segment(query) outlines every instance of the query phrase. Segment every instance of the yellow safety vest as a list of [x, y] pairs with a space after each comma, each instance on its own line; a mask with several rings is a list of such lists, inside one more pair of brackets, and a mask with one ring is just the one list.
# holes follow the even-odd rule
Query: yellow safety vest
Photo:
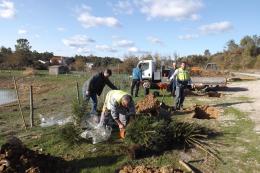
[[103, 108], [103, 110], [106, 109], [110, 110], [111, 108], [111, 102], [112, 100], [116, 100], [116, 102], [120, 104], [120, 102], [122, 98], [124, 95], [128, 95], [128, 93], [121, 90], [112, 90], [108, 92], [106, 96], [105, 102]]
[[177, 79], [180, 81], [186, 81], [190, 80], [190, 76], [188, 71], [186, 70], [184, 70], [181, 68], [178, 69]]

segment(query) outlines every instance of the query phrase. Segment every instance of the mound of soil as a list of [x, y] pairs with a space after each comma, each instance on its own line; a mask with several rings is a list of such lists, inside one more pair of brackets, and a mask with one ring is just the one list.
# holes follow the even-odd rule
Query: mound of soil
[[209, 93], [208, 91], [208, 97], [221, 97], [223, 95], [221, 93], [215, 92], [214, 91], [210, 91]]
[[208, 106], [209, 105], [197, 106], [196, 104], [194, 111], [195, 112], [193, 116], [193, 118], [204, 119], [218, 119], [220, 116], [220, 110], [214, 107]]
[[24, 146], [20, 140], [16, 138], [13, 138], [1, 146], [0, 153], [0, 173], [49, 173], [53, 172], [57, 173], [61, 173], [71, 172], [72, 170], [64, 159], [57, 157], [52, 156], [38, 153], [38, 152], [29, 149]]
[[141, 165], [135, 166], [127, 165], [125, 166], [119, 170], [115, 172], [122, 173], [183, 173], [185, 172], [179, 169], [176, 169], [170, 166], [159, 167], [149, 166]]
[[222, 94], [215, 91], [211, 91], [203, 93], [199, 93], [186, 89], [185, 91], [185, 95], [188, 96], [198, 96], [203, 97], [201, 96], [215, 97], [219, 97], [217, 98], [222, 97]]
[[153, 94], [148, 94], [150, 95], [145, 96], [145, 98], [137, 102], [136, 107], [136, 109], [137, 113], [157, 113], [160, 107], [160, 103]]

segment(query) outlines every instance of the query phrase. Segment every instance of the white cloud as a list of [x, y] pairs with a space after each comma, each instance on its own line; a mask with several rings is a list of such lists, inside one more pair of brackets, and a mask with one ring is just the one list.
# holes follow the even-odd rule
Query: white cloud
[[89, 48], [85, 47], [81, 47], [77, 49], [77, 52], [83, 54], [90, 54], [91, 52], [91, 50]]
[[196, 20], [200, 17], [198, 13], [199, 11], [203, 6], [202, 0], [139, 0], [134, 2], [140, 7], [140, 11], [145, 14], [147, 15], [148, 19], [160, 17], [159, 18], [171, 19], [180, 20], [187, 19]]
[[96, 45], [96, 49], [101, 51], [114, 52], [112, 53], [117, 52], [117, 50], [107, 45]]
[[0, 18], [2, 18], [9, 19], [14, 17], [15, 15], [15, 7], [13, 2], [9, 0], [4, 0], [0, 1]]
[[214, 34], [222, 32], [226, 32], [232, 30], [233, 28], [232, 24], [230, 23], [232, 22], [226, 21], [221, 21], [223, 22], [219, 22], [208, 24], [209, 25], [204, 25], [200, 27], [199, 28], [200, 31], [205, 34]]
[[83, 27], [87, 28], [99, 26], [117, 27], [121, 25], [120, 24], [119, 22], [116, 18], [112, 17], [102, 17], [92, 16], [94, 15], [90, 14], [91, 8], [87, 6], [82, 6], [82, 9], [77, 19], [83, 26]]
[[61, 41], [65, 44], [64, 45], [74, 48], [80, 48], [84, 47], [90, 43], [94, 43], [96, 41], [92, 39], [87, 37], [88, 36], [82, 35], [75, 35], [75, 36], [65, 39], [64, 39]]
[[147, 40], [154, 44], [164, 45], [163, 44], [163, 43], [159, 38], [151, 36], [149, 36], [148, 38], [147, 36]]
[[200, 36], [197, 34], [185, 34], [187, 35], [182, 35], [178, 36], [178, 39], [183, 40], [190, 40], [198, 38]]
[[19, 29], [18, 32], [19, 35], [22, 35], [27, 34], [27, 30], [23, 29]]
[[133, 41], [129, 40], [121, 39], [123, 40], [119, 40], [114, 43], [114, 46], [121, 47], [133, 47], [135, 45]]
[[133, 13], [134, 9], [133, 5], [132, 4], [129, 0], [120, 0], [113, 6], [113, 10], [115, 14], [127, 14], [129, 15]]
[[131, 47], [127, 49], [129, 50], [127, 51], [134, 53], [136, 53], [140, 50], [136, 47]]
[[63, 27], [58, 27], [57, 30], [61, 32], [65, 31], [66, 29]]
[[142, 50], [134, 46], [133, 47], [129, 47], [128, 50], [129, 53], [136, 54], [149, 54], [150, 52]]

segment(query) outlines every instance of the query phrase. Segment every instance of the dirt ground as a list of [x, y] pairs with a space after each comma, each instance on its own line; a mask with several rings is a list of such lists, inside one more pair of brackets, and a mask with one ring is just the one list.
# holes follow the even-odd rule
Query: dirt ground
[[247, 97], [252, 98], [252, 101], [248, 102], [246, 102], [234, 105], [234, 107], [235, 107], [242, 111], [247, 112], [249, 113], [249, 117], [254, 121], [255, 125], [255, 126], [254, 130], [258, 133], [260, 134], [260, 90], [259, 88], [260, 84], [260, 80], [255, 80], [257, 81], [239, 82], [237, 82], [229, 84], [229, 87], [231, 87], [243, 90], [244, 91], [232, 91], [232, 94], [237, 97]]

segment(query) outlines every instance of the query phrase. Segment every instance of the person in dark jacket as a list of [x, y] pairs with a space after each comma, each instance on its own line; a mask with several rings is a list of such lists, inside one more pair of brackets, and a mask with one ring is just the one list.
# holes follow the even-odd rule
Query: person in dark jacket
[[93, 76], [86, 81], [85, 82], [82, 89], [83, 91], [83, 99], [88, 102], [91, 98], [92, 104], [92, 108], [91, 112], [92, 114], [96, 114], [97, 112], [97, 103], [98, 105], [97, 95], [100, 96], [105, 86], [106, 85], [107, 85], [113, 90], [118, 90], [118, 88], [112, 84], [109, 78], [112, 74], [112, 71], [109, 69], [107, 69], [103, 72], [101, 72]]
[[131, 93], [131, 96], [133, 96], [134, 88], [136, 87], [135, 93], [135, 97], [138, 97], [138, 93], [140, 84], [141, 81], [142, 83], [142, 73], [141, 64], [139, 64], [138, 67], [134, 68], [133, 67], [132, 76]]
[[171, 77], [174, 73], [176, 69], [177, 69], [176, 64], [174, 61], [172, 64], [172, 68], [169, 73], [168, 78], [169, 82], [170, 81], [168, 90], [171, 92], [172, 96], [175, 96], [176, 86], [176, 80], [174, 79], [170, 80]]

